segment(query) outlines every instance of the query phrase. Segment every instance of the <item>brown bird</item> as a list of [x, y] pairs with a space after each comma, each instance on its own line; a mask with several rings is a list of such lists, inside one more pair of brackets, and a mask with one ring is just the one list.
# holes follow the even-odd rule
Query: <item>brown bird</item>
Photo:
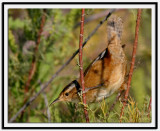
[[107, 25], [108, 39], [108, 44], [107, 42], [108, 47], [93, 61], [85, 71], [84, 73], [85, 91], [83, 92], [81, 87], [80, 80], [75, 80], [73, 81], [64, 88], [57, 99], [53, 101], [50, 105], [57, 102], [62, 101], [79, 102], [81, 98], [81, 97], [80, 93], [85, 93], [86, 97], [86, 101], [87, 103], [100, 101], [110, 96], [116, 91], [120, 89], [124, 89], [125, 87], [125, 82], [124, 82], [126, 71], [126, 65], [127, 63], [125, 55], [123, 48], [121, 44], [122, 28], [123, 30], [122, 20], [118, 17], [113, 17], [108, 21]]

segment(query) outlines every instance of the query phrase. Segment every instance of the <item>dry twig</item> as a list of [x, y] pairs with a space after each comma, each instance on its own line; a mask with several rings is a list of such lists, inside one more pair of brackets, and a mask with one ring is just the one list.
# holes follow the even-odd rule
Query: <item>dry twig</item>
[[[85, 9], [84, 8], [82, 9], [81, 20], [80, 32], [79, 45], [79, 57], [80, 71], [80, 77], [82, 89], [82, 92], [86, 91], [85, 90], [84, 82], [83, 67], [83, 57], [82, 59], [83, 54], [82, 51], [83, 53], [82, 47], [83, 39], [84, 25], [84, 14], [85, 16], [84, 12], [85, 14]], [[89, 121], [88, 113], [85, 104], [86, 106], [86, 97], [84, 92], [82, 96], [84, 105], [84, 111], [87, 124]]]
[[141, 14], [142, 10], [140, 9], [138, 9], [137, 17], [136, 24], [135, 35], [135, 39], [133, 49], [132, 56], [132, 60], [129, 74], [127, 86], [127, 89], [125, 93], [125, 102], [124, 100], [123, 105], [121, 110], [120, 119], [120, 123], [122, 121], [121, 117], [124, 115], [124, 111], [123, 113], [124, 109], [125, 105], [126, 107], [126, 102], [128, 98], [130, 87], [132, 76], [134, 68], [135, 59], [136, 55], [136, 51], [138, 43], [138, 39], [139, 29], [140, 24]]
[[[36, 68], [36, 57], [38, 50], [40, 42], [41, 37], [41, 33], [42, 33], [46, 17], [45, 12], [46, 14], [46, 8], [45, 10], [44, 8], [42, 17], [39, 31], [37, 37], [36, 46], [34, 52], [34, 54], [32, 60], [31, 66], [29, 72], [28, 79], [26, 83], [24, 89], [26, 94], [29, 90], [29, 88], [31, 80], [35, 72]], [[25, 97], [24, 100], [23, 104], [24, 103], [26, 103], [26, 102], [28, 98], [29, 97]], [[24, 110], [21, 114], [20, 120], [21, 119], [23, 118]]]
[[[48, 122], [51, 122], [51, 114], [50, 113], [48, 101], [46, 93], [43, 91], [42, 94], [44, 98], [44, 100], [47, 110], [47, 114]], [[42, 83], [39, 81], [41, 88], [43, 87]]]
[[25, 93], [27, 93], [28, 92], [31, 80], [35, 72], [36, 66], [36, 56], [39, 46], [40, 42], [41, 34], [43, 30], [44, 25], [46, 16], [45, 14], [46, 10], [44, 8], [42, 17], [41, 22], [41, 23], [37, 38], [36, 45], [34, 52], [34, 53], [31, 66], [29, 72], [28, 80], [27, 81], [24, 88], [25, 89]]
[[[84, 23], [87, 23], [94, 20], [98, 19], [107, 15], [109, 11], [110, 10], [107, 10], [103, 11], [99, 13], [92, 15], [84, 20]], [[81, 25], [81, 22], [78, 23], [73, 27], [76, 28]]]
[[107, 117], [109, 114], [113, 109], [119, 99], [121, 95], [121, 90], [116, 97], [115, 101], [113, 103], [109, 109], [109, 110], [106, 114]]

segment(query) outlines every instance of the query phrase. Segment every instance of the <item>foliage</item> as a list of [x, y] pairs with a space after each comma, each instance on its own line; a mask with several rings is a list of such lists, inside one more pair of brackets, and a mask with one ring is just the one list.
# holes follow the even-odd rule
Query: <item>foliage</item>
[[[38, 51], [35, 71], [30, 85], [28, 94], [24, 92], [24, 87], [28, 78], [30, 66], [33, 58], [35, 45], [40, 27], [41, 20], [43, 13], [42, 9], [13, 9], [9, 11], [9, 30], [8, 28], [9, 35], [8, 39], [9, 47], [9, 64], [8, 68], [9, 92], [9, 112], [8, 110], [9, 120], [23, 106], [24, 102], [41, 89], [40, 82], [45, 84], [57, 70], [73, 53], [78, 48], [79, 38], [79, 27], [75, 29], [75, 26], [80, 20], [81, 9], [47, 9], [45, 13], [46, 17], [46, 21], [42, 33]], [[148, 110], [149, 98], [151, 95], [151, 11], [148, 9], [143, 9], [138, 48], [136, 59], [136, 65], [133, 76], [130, 93], [130, 98], [124, 112], [123, 122], [151, 122], [151, 115], [148, 119]], [[119, 121], [120, 110], [122, 105], [120, 101], [117, 102], [113, 110], [109, 112], [110, 107], [114, 101], [117, 94], [115, 94], [103, 101], [96, 103], [87, 104], [87, 109], [89, 113], [90, 122], [109, 122], [114, 123]], [[85, 122], [83, 107], [82, 103], [66, 103], [62, 102], [56, 104], [49, 108], [51, 115], [51, 122]], [[47, 88], [44, 92], [47, 95], [48, 103], [57, 98], [64, 86], [74, 79], [78, 78], [79, 74], [79, 69], [77, 61], [78, 57], [76, 57]], [[128, 60], [128, 68], [129, 68], [132, 49], [134, 39], [134, 35], [136, 15], [136, 10], [122, 10], [124, 11], [114, 13], [124, 19], [124, 29], [122, 41], [122, 44], [126, 44], [125, 50]], [[84, 50], [84, 68], [86, 68], [90, 63], [100, 52], [106, 48], [106, 25], [104, 24], [88, 42]], [[16, 122], [48, 122], [47, 112], [46, 111], [46, 104], [41, 94], [21, 115], [17, 117]], [[86, 23], [84, 29], [84, 37], [86, 38], [88, 35], [102, 18]], [[102, 11], [102, 9], [86, 9], [86, 18]]]

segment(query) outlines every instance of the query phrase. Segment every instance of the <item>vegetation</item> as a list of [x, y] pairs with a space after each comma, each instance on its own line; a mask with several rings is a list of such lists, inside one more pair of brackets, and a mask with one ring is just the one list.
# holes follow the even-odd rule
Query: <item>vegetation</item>
[[[78, 48], [79, 42], [79, 33], [80, 27], [75, 25], [80, 22], [81, 15], [81, 9], [47, 9], [44, 13], [43, 9], [9, 9], [9, 35], [8, 39], [9, 45], [9, 61], [8, 74], [9, 86], [8, 84], [9, 108], [8, 113], [9, 119], [12, 118], [31, 96], [35, 95], [41, 88], [59, 68], [74, 52]], [[151, 93], [151, 9], [143, 9], [139, 35], [139, 42], [136, 57], [136, 64], [133, 74], [129, 96], [129, 99], [124, 111], [124, 115], [122, 118], [122, 122], [151, 122], [151, 112], [148, 118], [149, 108], [148, 110]], [[75, 103], [60, 102], [50, 107], [47, 113], [47, 102], [49, 103], [57, 97], [64, 87], [66, 85], [71, 81], [79, 77], [78, 54], [71, 62], [37, 98], [19, 115], [14, 122], [76, 122], [86, 122], [84, 115], [83, 104], [81, 103], [73, 104]], [[121, 97], [115, 105], [113, 110], [109, 111], [116, 98], [117, 92], [110, 97], [100, 102], [88, 104], [87, 108], [89, 115], [90, 122], [119, 122], [122, 104], [123, 98]], [[137, 14], [136, 10], [127, 9], [115, 11], [112, 15], [116, 15], [122, 18], [124, 25], [122, 40], [122, 44], [125, 44], [125, 51], [128, 61], [128, 70], [129, 70], [135, 34], [136, 14]], [[93, 59], [103, 50], [107, 47], [107, 38], [106, 23], [104, 23], [91, 39], [88, 42], [84, 49], [83, 58], [84, 70], [88, 66]], [[84, 40], [85, 40], [103, 17], [90, 21], [84, 25]], [[33, 70], [28, 92], [25, 91], [25, 86], [28, 79], [31, 66], [34, 56], [36, 59], [35, 65]], [[45, 15], [45, 21], [39, 44], [37, 54], [34, 49], [35, 49], [38, 37], [38, 33], [41, 27], [41, 22], [43, 15]], [[85, 9], [86, 14], [84, 19], [86, 19], [105, 10], [103, 9]]]

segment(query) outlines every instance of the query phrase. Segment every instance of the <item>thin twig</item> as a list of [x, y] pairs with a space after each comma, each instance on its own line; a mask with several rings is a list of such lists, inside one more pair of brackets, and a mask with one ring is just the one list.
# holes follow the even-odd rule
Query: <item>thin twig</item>
[[[80, 77], [82, 89], [82, 92], [86, 91], [85, 90], [84, 82], [83, 67], [83, 57], [82, 59], [83, 55], [83, 52], [82, 47], [83, 39], [84, 25], [84, 17], [85, 9], [84, 8], [82, 9], [81, 20], [80, 32], [79, 45], [79, 57], [80, 71]], [[84, 108], [84, 112], [87, 124], [88, 123], [89, 123], [88, 111], [87, 110], [85, 104], [86, 106], [86, 97], [84, 92], [82, 96], [83, 100]]]
[[36, 66], [36, 57], [40, 42], [41, 34], [43, 30], [44, 25], [46, 16], [45, 14], [46, 10], [44, 8], [42, 17], [41, 22], [41, 23], [37, 38], [36, 45], [34, 52], [34, 53], [31, 66], [29, 72], [28, 80], [27, 81], [24, 88], [25, 89], [25, 93], [27, 93], [28, 92], [31, 80], [35, 72]]
[[[43, 90], [42, 94], [44, 98], [44, 100], [47, 110], [47, 114], [48, 122], [51, 122], [51, 117], [50, 113], [49, 108], [48, 100], [45, 92]], [[40, 82], [41, 89], [43, 87], [42, 83]]]
[[[105, 10], [101, 12], [96, 14], [92, 15], [86, 19], [84, 20], [84, 24], [85, 23], [98, 19], [107, 15], [109, 10]], [[73, 27], [76, 28], [81, 25], [81, 22], [79, 22]]]
[[109, 110], [106, 114], [107, 117], [109, 114], [113, 109], [119, 99], [121, 95], [121, 90], [116, 97], [115, 101], [113, 103], [109, 109]]
[[120, 119], [120, 123], [122, 121], [121, 117], [124, 115], [124, 111], [123, 113], [124, 109], [125, 105], [126, 107], [126, 102], [128, 98], [130, 86], [133, 72], [134, 68], [136, 53], [137, 46], [138, 44], [138, 40], [139, 28], [140, 24], [141, 14], [142, 10], [140, 9], [138, 9], [137, 16], [136, 24], [135, 35], [135, 39], [133, 49], [132, 56], [132, 60], [130, 69], [128, 81], [127, 85], [127, 89], [125, 93], [125, 102], [124, 100], [123, 105], [121, 110]]
[[[46, 10], [44, 8], [42, 17], [39, 31], [37, 37], [36, 46], [34, 52], [34, 54], [32, 60], [31, 66], [29, 72], [28, 79], [25, 85], [24, 89], [25, 95], [29, 90], [29, 88], [31, 80], [35, 72], [36, 68], [36, 57], [38, 50], [40, 42], [41, 37], [41, 33], [42, 33], [46, 17], [45, 18], [45, 14]], [[24, 113], [24, 110], [21, 114], [20, 119], [20, 121], [23, 117]], [[29, 97], [25, 97], [23, 103], [27, 103], [26, 102], [28, 98]]]
[[[41, 92], [43, 92], [44, 89], [48, 87], [48, 86], [58, 75], [71, 61], [78, 53], [79, 52], [79, 48], [78, 51], [77, 49], [75, 53], [74, 51], [74, 54], [65, 62], [67, 63], [64, 63], [54, 75], [53, 74], [49, 81], [45, 83], [43, 87], [41, 88], [39, 92], [29, 99], [29, 101], [24, 104], [24, 106], [20, 108], [18, 112], [9, 120], [9, 122], [13, 122], [22, 111], [27, 107], [38, 97]], [[100, 22], [91, 33], [83, 43], [83, 48], [86, 44], [99, 28], [109, 17], [115, 10], [116, 9], [112, 9], [110, 10], [109, 11], [105, 18], [101, 21]]]

